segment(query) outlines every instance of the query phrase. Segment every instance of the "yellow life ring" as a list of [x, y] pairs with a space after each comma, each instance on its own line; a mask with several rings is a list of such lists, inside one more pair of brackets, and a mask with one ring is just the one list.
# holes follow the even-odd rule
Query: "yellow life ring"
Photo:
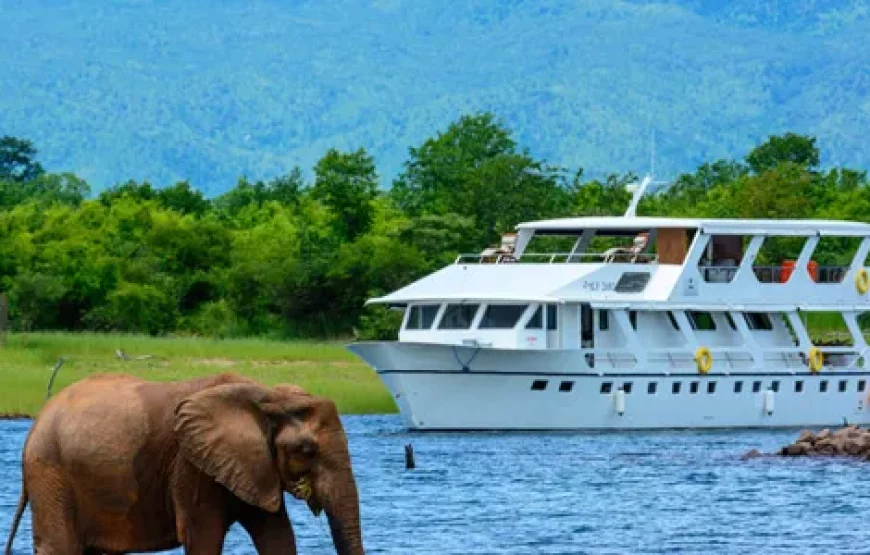
[[860, 268], [856, 274], [855, 279], [855, 285], [858, 292], [863, 295], [870, 289], [870, 276], [865, 268]]
[[823, 365], [824, 359], [823, 353], [816, 347], [812, 347], [809, 351], [809, 367], [812, 372], [817, 373], [821, 370]]
[[695, 354], [695, 360], [699, 373], [703, 374], [707, 374], [711, 368], [713, 363], [712, 355], [710, 351], [707, 347], [699, 347]]

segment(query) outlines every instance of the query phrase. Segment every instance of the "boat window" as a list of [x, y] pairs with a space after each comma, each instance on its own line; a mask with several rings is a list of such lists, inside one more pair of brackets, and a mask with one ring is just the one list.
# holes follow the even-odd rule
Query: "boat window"
[[672, 311], [667, 311], [668, 318], [672, 326], [675, 330], [679, 330], [679, 326], [677, 321]]
[[628, 312], [630, 323], [633, 329], [636, 330], [637, 328], [637, 312], [632, 310]]
[[679, 394], [681, 389], [681, 382], [678, 382], [678, 381], [673, 383], [672, 388], [672, 393], [675, 394]]
[[612, 389], [612, 383], [610, 382], [603, 382], [601, 385], [600, 389], [600, 393], [603, 394], [607, 394], [611, 393]]
[[556, 306], [551, 304], [552, 305], [547, 305], [547, 329], [551, 331], [557, 329], [557, 323]]
[[479, 325], [480, 329], [512, 329], [516, 324], [526, 309], [526, 305], [489, 305], [486, 309]]
[[828, 386], [828, 381], [826, 380], [822, 380], [819, 384], [819, 391], [823, 393], [827, 392]]
[[862, 379], [863, 380], [858, 380], [857, 385], [857, 392], [861, 392], [865, 391], [866, 385], [866, 381]]
[[750, 312], [744, 315], [745, 319], [750, 330], [763, 330], [768, 331], [773, 329], [772, 321], [767, 313]]
[[690, 383], [690, 393], [693, 394], [697, 394], [699, 390], [699, 383], [698, 381], [694, 381]]
[[779, 390], [779, 386], [780, 382], [778, 380], [774, 380], [771, 384], [770, 389], [774, 392], [778, 392]]
[[446, 309], [439, 325], [439, 329], [466, 329], [470, 328], [479, 305], [475, 304], [449, 304]]
[[650, 278], [650, 274], [647, 272], [626, 272], [621, 275], [614, 288], [616, 293], [635, 293], [643, 291], [647, 284]]
[[795, 382], [795, 393], [799, 393], [803, 392], [803, 386], [804, 384], [802, 380], [799, 380]]
[[534, 380], [531, 386], [531, 390], [536, 391], [542, 391], [546, 389], [548, 381], [546, 380]]
[[711, 381], [707, 383], [707, 394], [711, 394], [715, 393], [716, 387], [716, 382]]
[[599, 310], [599, 329], [603, 331], [609, 330], [609, 312], [605, 310]]
[[431, 328], [439, 309], [439, 305], [415, 305], [410, 308], [406, 329], [410, 330], [425, 329]]
[[630, 394], [632, 391], [632, 382], [625, 382], [622, 384], [622, 388], [626, 394]]
[[710, 312], [691, 311], [687, 311], [687, 315], [694, 330], [707, 331], [711, 331], [716, 330], [715, 322]]
[[526, 329], [542, 329], [542, 313], [543, 309], [542, 306], [538, 306], [533, 315], [529, 320], [526, 326]]
[[847, 392], [848, 382], [847, 380], [840, 380], [839, 383], [839, 392]]
[[564, 381], [560, 383], [559, 391], [562, 392], [569, 392], [572, 390], [574, 383], [573, 381]]
[[742, 392], [742, 386], [743, 382], [741, 381], [736, 381], [734, 384], [734, 393], [738, 394]]
[[752, 389], [753, 393], [757, 393], [760, 392], [761, 388], [761, 381], [755, 381], [754, 380]]
[[649, 382], [648, 385], [648, 394], [655, 394], [657, 390], [657, 382]]

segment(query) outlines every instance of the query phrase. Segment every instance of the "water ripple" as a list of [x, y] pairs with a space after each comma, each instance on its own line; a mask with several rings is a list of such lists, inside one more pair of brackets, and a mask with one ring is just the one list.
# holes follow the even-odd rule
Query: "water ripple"
[[[870, 537], [865, 517], [870, 514], [870, 490], [862, 486], [870, 465], [835, 459], [759, 459], [739, 461], [740, 454], [755, 447], [768, 452], [793, 439], [796, 431], [706, 432], [654, 432], [615, 434], [538, 434], [524, 433], [418, 434], [405, 432], [395, 416], [346, 417], [345, 421], [360, 491], [366, 548], [370, 554], [455, 554], [772, 553], [869, 553]], [[30, 423], [25, 421], [0, 421], [0, 536], [5, 538], [19, 494], [21, 448]], [[298, 502], [288, 499], [301, 554], [334, 554], [325, 518], [315, 518]], [[232, 528], [223, 551], [232, 555], [254, 552], [249, 539], [239, 527]], [[17, 553], [31, 553], [29, 513], [16, 540]], [[419, 468], [405, 472], [403, 445], [413, 443]]]

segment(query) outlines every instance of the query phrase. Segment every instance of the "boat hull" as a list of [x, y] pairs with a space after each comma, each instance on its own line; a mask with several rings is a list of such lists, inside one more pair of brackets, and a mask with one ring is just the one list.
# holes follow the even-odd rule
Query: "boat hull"
[[[574, 350], [511, 350], [397, 342], [359, 342], [348, 347], [373, 367], [391, 392], [409, 430], [601, 430], [727, 428], [772, 428], [870, 423], [867, 385], [870, 381], [870, 372], [835, 370], [812, 375], [805, 366], [764, 371], [745, 370], [701, 375], [694, 371], [662, 367], [637, 367], [627, 371], [591, 371], [583, 362], [584, 353]], [[674, 383], [679, 383], [679, 392], [674, 393]]]

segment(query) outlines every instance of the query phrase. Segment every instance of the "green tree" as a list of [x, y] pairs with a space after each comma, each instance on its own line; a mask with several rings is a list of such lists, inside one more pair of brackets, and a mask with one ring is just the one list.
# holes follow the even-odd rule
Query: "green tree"
[[0, 140], [0, 180], [9, 180], [21, 182], [29, 181], [44, 173], [42, 166], [36, 159], [37, 151], [31, 141], [10, 136], [3, 136]]
[[50, 204], [61, 204], [77, 206], [90, 194], [90, 188], [85, 181], [70, 173], [56, 174], [43, 173], [27, 181], [0, 180], [0, 208], [9, 208], [30, 201], [36, 202], [44, 206]]
[[156, 197], [162, 207], [186, 214], [202, 215], [210, 208], [210, 203], [201, 192], [195, 189], [186, 181], [181, 181], [171, 186], [161, 189], [157, 192]]
[[754, 148], [746, 157], [746, 161], [753, 173], [757, 174], [775, 168], [778, 164], [788, 162], [805, 169], [816, 168], [820, 162], [820, 153], [814, 137], [805, 136], [792, 133], [786, 133], [780, 136], [770, 136], [766, 142]]
[[138, 182], [134, 180], [129, 180], [125, 182], [118, 184], [103, 191], [99, 194], [99, 200], [106, 205], [110, 205], [116, 200], [126, 197], [144, 201], [156, 199], [158, 192], [148, 181]]
[[267, 202], [274, 201], [284, 205], [292, 205], [298, 202], [303, 191], [308, 187], [302, 171], [298, 166], [289, 173], [266, 182], [262, 181], [251, 182], [243, 177], [239, 179], [235, 187], [216, 198], [214, 203], [217, 208], [230, 217], [236, 216], [241, 211], [250, 206], [261, 207]]
[[335, 216], [336, 231], [344, 240], [352, 240], [367, 231], [371, 223], [373, 212], [371, 203], [377, 195], [378, 177], [373, 159], [363, 148], [355, 151], [344, 153], [332, 148], [318, 162], [315, 167], [315, 181], [311, 191], [312, 197], [321, 202], [331, 210]]
[[478, 244], [496, 241], [499, 234], [509, 230], [521, 221], [563, 214], [569, 209], [570, 197], [560, 179], [560, 171], [534, 159], [526, 151], [519, 151], [509, 131], [499, 123], [491, 113], [464, 116], [450, 125], [446, 131], [424, 142], [422, 146], [410, 149], [410, 155], [404, 171], [395, 181], [392, 194], [398, 205], [413, 217], [423, 214], [457, 215], [474, 219], [477, 231], [472, 238]]
[[627, 189], [627, 185], [637, 181], [637, 177], [630, 173], [625, 175], [609, 174], [604, 181], [594, 180], [586, 182], [581, 181], [582, 172], [578, 172], [570, 188], [572, 210], [576, 215], [591, 216], [618, 216], [624, 214], [630, 203], [632, 195]]

